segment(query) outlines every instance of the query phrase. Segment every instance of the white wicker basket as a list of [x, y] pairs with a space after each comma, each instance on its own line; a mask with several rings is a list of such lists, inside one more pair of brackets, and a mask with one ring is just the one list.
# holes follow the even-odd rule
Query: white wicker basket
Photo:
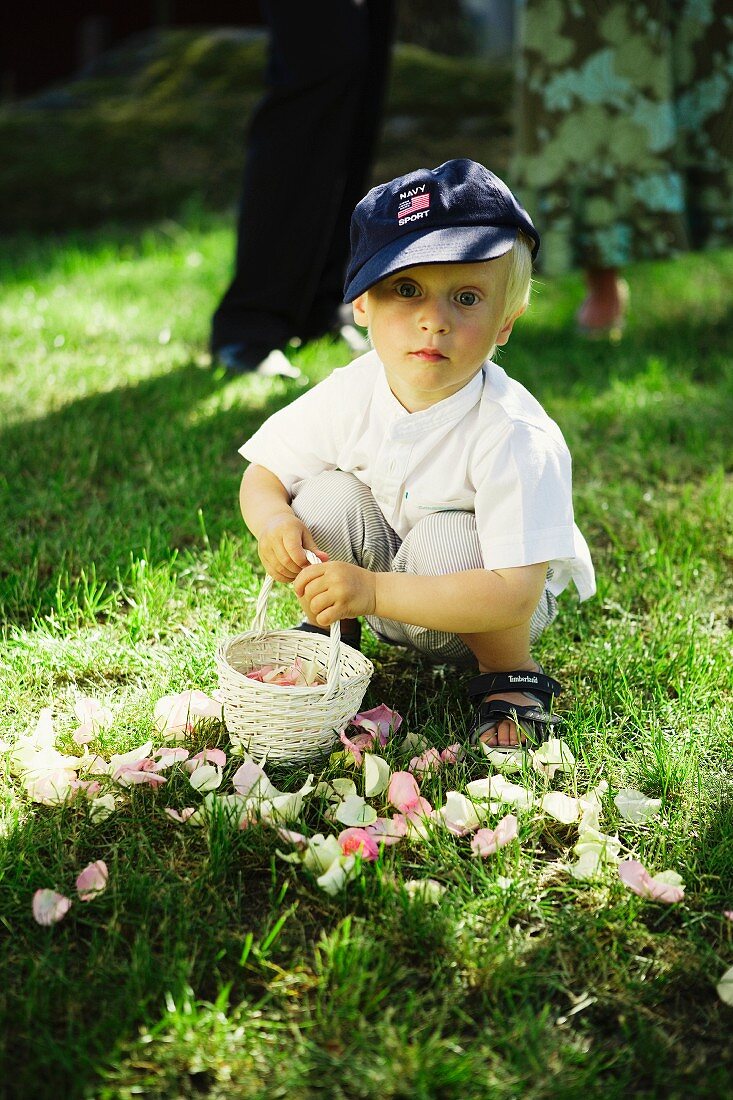
[[[329, 637], [299, 630], [266, 631], [267, 604], [273, 582], [268, 576], [261, 589], [251, 630], [223, 641], [217, 648], [216, 661], [225, 722], [233, 745], [241, 747], [255, 757], [296, 763], [327, 755], [337, 741], [339, 733], [358, 712], [373, 672], [373, 664], [357, 650], [341, 642], [339, 622], [332, 624]], [[247, 672], [264, 664], [292, 664], [296, 657], [315, 661], [317, 671], [327, 680], [324, 685], [290, 687], [259, 682], [246, 676]]]

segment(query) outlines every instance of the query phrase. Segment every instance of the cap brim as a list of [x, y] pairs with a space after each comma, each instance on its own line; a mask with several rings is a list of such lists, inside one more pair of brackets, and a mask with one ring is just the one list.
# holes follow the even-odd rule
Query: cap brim
[[361, 267], [344, 289], [344, 302], [350, 302], [387, 276], [414, 265], [429, 263], [468, 263], [495, 259], [507, 253], [512, 247], [517, 237], [517, 227], [458, 226], [453, 227], [418, 230], [414, 233], [400, 237], [381, 250]]

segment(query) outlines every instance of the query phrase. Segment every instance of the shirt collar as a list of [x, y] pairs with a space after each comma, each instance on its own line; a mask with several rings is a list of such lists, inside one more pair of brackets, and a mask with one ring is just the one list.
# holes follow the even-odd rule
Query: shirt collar
[[426, 409], [410, 413], [401, 405], [389, 388], [382, 363], [375, 388], [375, 398], [378, 412], [391, 427], [393, 436], [405, 439], [416, 439], [448, 423], [462, 419], [480, 400], [484, 386], [485, 376], [485, 368], [477, 372], [464, 387], [449, 397]]

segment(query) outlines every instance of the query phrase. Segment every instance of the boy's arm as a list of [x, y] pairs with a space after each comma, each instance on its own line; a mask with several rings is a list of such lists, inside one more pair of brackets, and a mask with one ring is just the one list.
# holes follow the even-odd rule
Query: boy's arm
[[293, 511], [290, 505], [290, 495], [278, 477], [263, 466], [253, 464], [248, 467], [243, 476], [240, 489], [240, 506], [245, 523], [257, 540], [259, 556], [268, 574], [276, 580], [287, 583], [291, 582], [308, 562], [304, 550], [311, 549], [324, 561], [328, 556], [319, 551], [309, 531]]
[[395, 573], [372, 573], [358, 566], [336, 561], [306, 567], [298, 577], [293, 587], [309, 617], [321, 626], [328, 626], [337, 619], [351, 618], [367, 614], [437, 630], [463, 634], [505, 630], [528, 621], [541, 598], [547, 571], [547, 563], [497, 570], [476, 569], [436, 576]]
[[547, 562], [527, 566], [496, 570], [478, 569], [437, 576], [428, 576], [400, 573], [375, 573], [375, 615], [436, 630], [462, 634], [504, 630], [528, 621], [540, 600], [544, 588], [547, 571]]

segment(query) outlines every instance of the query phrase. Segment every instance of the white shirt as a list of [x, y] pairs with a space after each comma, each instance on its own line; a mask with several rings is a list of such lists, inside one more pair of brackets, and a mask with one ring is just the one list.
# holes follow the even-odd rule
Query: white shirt
[[427, 409], [409, 414], [391, 393], [378, 353], [371, 351], [331, 375], [268, 419], [240, 449], [242, 456], [274, 473], [290, 494], [297, 482], [334, 469], [350, 472], [370, 488], [388, 523], [402, 539], [426, 513], [448, 510], [474, 511], [486, 569], [510, 568], [549, 561], [552, 572], [548, 587], [557, 595], [573, 580], [582, 600], [595, 593], [594, 571], [586, 542], [573, 521], [571, 458], [560, 430], [531, 394], [491, 360], [461, 390]]

